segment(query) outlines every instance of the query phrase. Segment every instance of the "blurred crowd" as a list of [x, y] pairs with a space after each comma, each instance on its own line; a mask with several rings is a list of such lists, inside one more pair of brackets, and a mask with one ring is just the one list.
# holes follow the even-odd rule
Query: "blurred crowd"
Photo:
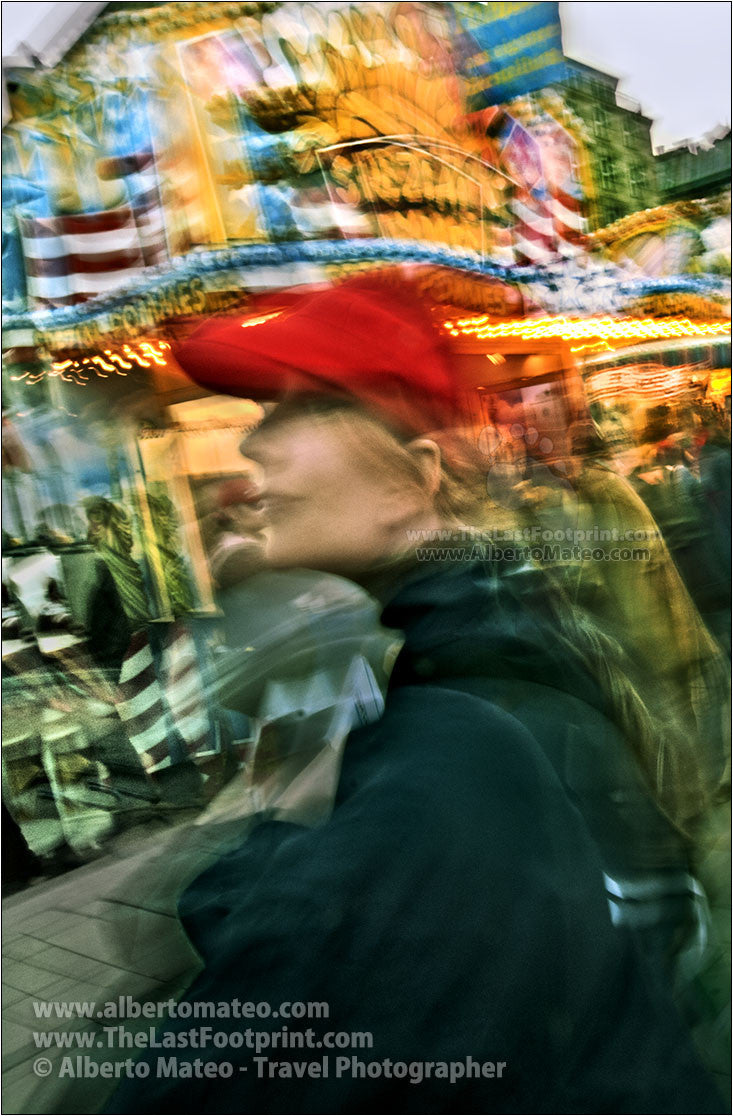
[[[163, 553], [165, 582], [177, 620], [154, 620], [148, 555], [135, 544], [131, 511], [108, 497], [87, 498], [67, 516], [84, 517], [85, 545], [48, 523], [59, 520], [57, 508], [40, 517], [30, 545], [7, 536], [3, 574], [3, 672], [5, 683], [4, 817], [16, 840], [7, 846], [5, 888], [12, 890], [40, 875], [58, 872], [98, 852], [107, 836], [159, 810], [200, 809], [231, 774], [249, 761], [262, 728], [276, 720], [263, 695], [277, 690], [277, 675], [292, 656], [303, 679], [330, 659], [329, 615], [345, 610], [344, 624], [367, 659], [371, 688], [385, 689], [384, 649], [400, 645], [378, 625], [378, 610], [362, 590], [322, 575], [266, 570], [266, 521], [253, 464], [243, 460], [242, 475], [208, 483], [199, 503], [199, 522], [220, 620], [192, 621], [193, 596], [176, 510], [168, 496], [149, 496], [158, 562]], [[557, 585], [567, 608], [578, 607], [624, 648], [626, 667], [658, 727], [706, 743], [720, 735], [727, 711], [724, 657], [730, 655], [731, 459], [728, 415], [713, 404], [651, 405], [631, 416], [629, 405], [592, 406], [587, 420], [573, 423], [548, 455], [539, 415], [516, 390], [493, 397], [490, 423], [476, 435], [475, 475], [462, 477], [472, 515], [468, 544], [487, 537], [500, 549], [518, 540], [524, 544], [523, 564]], [[648, 551], [640, 560], [602, 561], [597, 554], [625, 542]], [[300, 663], [292, 639], [297, 628], [310, 654]], [[300, 616], [290, 605], [312, 591], [314, 603]], [[577, 542], [596, 550], [594, 561], [577, 556]], [[340, 676], [328, 692], [335, 705], [344, 680]], [[238, 684], [224, 683], [223, 661]], [[250, 671], [259, 679], [252, 687], [241, 680]], [[263, 648], [262, 629], [273, 630]]]

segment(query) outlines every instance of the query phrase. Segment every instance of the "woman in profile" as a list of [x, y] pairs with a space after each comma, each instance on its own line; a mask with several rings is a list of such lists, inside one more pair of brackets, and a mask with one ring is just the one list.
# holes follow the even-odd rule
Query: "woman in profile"
[[[331, 813], [314, 828], [264, 817], [248, 837], [192, 883], [180, 901], [181, 918], [206, 967], [188, 992], [186, 1017], [163, 1024], [178, 1037], [208, 1002], [263, 1004], [252, 1019], [216, 1017], [207, 1022], [225, 1037], [197, 1050], [170, 1050], [189, 1073], [156, 1078], [157, 1050], [144, 1055], [154, 1072], [122, 1086], [112, 1111], [181, 1111], [181, 1104], [223, 1112], [718, 1112], [725, 1108], [698, 1062], [657, 970], [644, 962], [629, 932], [611, 921], [598, 845], [554, 769], [571, 755], [602, 744], [617, 750], [625, 734], [644, 731], [644, 711], [632, 690], [614, 707], [593, 664], [606, 653], [599, 636], [583, 637], [516, 571], [459, 546], [471, 484], [463, 445], [450, 432], [462, 423], [461, 400], [447, 355], [419, 298], [408, 288], [364, 278], [309, 295], [243, 331], [240, 320], [207, 324], [181, 348], [179, 363], [194, 379], [219, 392], [282, 400], [242, 448], [262, 468], [269, 565], [275, 568], [308, 568], [351, 578], [383, 603], [382, 624], [404, 634], [380, 720], [350, 732]], [[291, 1010], [297, 1004], [323, 1004], [320, 1020]], [[215, 1068], [193, 1073], [195, 1058]]]

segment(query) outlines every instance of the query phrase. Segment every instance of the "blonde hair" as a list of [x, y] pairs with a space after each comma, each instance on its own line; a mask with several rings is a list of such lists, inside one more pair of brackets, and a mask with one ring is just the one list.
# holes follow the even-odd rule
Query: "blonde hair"
[[351, 445], [372, 474], [402, 478], [407, 486], [424, 489], [425, 479], [415, 454], [411, 452], [410, 445], [416, 438], [423, 437], [435, 442], [441, 453], [440, 482], [435, 498], [436, 512], [447, 524], [480, 523], [487, 496], [480, 472], [481, 456], [468, 439], [459, 432], [444, 430], [426, 432], [422, 435], [402, 430], [369, 411], [349, 397], [305, 395], [286, 399], [271, 410], [244, 443], [243, 452], [269, 431], [287, 423], [309, 418], [315, 422], [326, 422], [340, 433], [344, 442]]
[[[720, 784], [701, 764], [696, 741], [677, 730], [655, 710], [653, 717], [632, 681], [630, 664], [621, 645], [602, 628], [587, 609], [571, 601], [558, 580], [539, 568], [538, 575], [544, 577], [541, 604], [550, 618], [559, 643], [594, 677], [657, 805], [681, 834], [688, 835], [692, 823], [712, 802]], [[400, 430], [368, 411], [351, 398], [308, 396], [289, 399], [275, 407], [247, 440], [247, 446], [275, 426], [307, 418], [335, 426], [365, 464], [378, 475], [403, 479], [405, 484], [425, 491], [425, 476], [410, 445], [418, 435]], [[446, 526], [489, 526], [491, 511], [479, 452], [461, 431], [436, 431], [423, 434], [436, 443], [441, 451], [440, 482], [434, 498], [435, 510]], [[400, 553], [390, 555], [380, 567], [382, 574], [403, 569], [416, 549], [407, 543]]]

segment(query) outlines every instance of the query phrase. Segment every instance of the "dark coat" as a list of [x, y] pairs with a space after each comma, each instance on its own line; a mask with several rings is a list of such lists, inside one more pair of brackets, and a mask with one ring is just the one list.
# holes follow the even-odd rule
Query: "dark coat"
[[[655, 1113], [724, 1111], [689, 1045], [672, 1007], [622, 931], [612, 927], [596, 847], [535, 736], [513, 715], [480, 695], [456, 688], [456, 667], [487, 654], [486, 669], [511, 679], [543, 676], [550, 715], [553, 692], [594, 691], [580, 665], [554, 651], [552, 632], [501, 596], [482, 568], [464, 566], [413, 578], [385, 610], [384, 622], [406, 632], [381, 721], [351, 733], [346, 748], [335, 810], [329, 821], [315, 830], [267, 820], [191, 885], [180, 903], [181, 917], [206, 966], [186, 998], [201, 1001], [326, 1002], [328, 1020], [209, 1020], [214, 1029], [270, 1033], [314, 1027], [317, 1042], [325, 1031], [370, 1033], [372, 1048], [262, 1050], [272, 1061], [298, 1063], [329, 1057], [329, 1078], [260, 1078], [248, 1048], [146, 1052], [151, 1076], [122, 1086], [110, 1111], [317, 1113], [356, 1112]], [[435, 1079], [413, 1084], [405, 1078], [335, 1076], [338, 1055], [370, 1062], [505, 1062], [501, 1078]], [[232, 1062], [234, 1075], [226, 1079], [162, 1080], [154, 1076], [159, 1054]], [[167, 1031], [189, 1030], [190, 1019], [168, 1022]]]

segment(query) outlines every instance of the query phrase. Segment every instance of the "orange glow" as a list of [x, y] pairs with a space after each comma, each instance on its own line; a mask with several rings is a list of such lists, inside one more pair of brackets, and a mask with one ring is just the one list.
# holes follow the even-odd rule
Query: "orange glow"
[[108, 356], [111, 361], [113, 361], [121, 367], [129, 369], [133, 366], [130, 362], [126, 361], [117, 353], [113, 353], [108, 349], [104, 351], [106, 356]]
[[115, 371], [115, 367], [111, 364], [104, 360], [104, 358], [96, 354], [95, 356], [91, 358], [93, 363], [102, 368], [106, 372]]
[[[121, 352], [115, 352], [108, 348], [99, 354], [52, 362], [50, 372], [46, 374], [51, 377], [59, 376], [67, 382], [86, 383], [90, 379], [84, 372], [90, 370], [88, 366], [93, 364], [96, 377], [104, 379], [112, 372], [119, 376], [126, 376], [128, 371], [134, 367], [134, 363], [146, 368], [156, 365], [164, 367], [167, 363], [165, 352], [170, 350], [170, 343], [164, 342], [140, 341], [133, 345], [125, 343], [121, 346]], [[28, 380], [35, 383], [47, 373], [41, 372]]]
[[710, 384], [709, 382], [710, 391], [716, 394], [724, 393], [729, 394], [731, 390], [731, 369], [717, 369], [712, 372], [710, 376]]
[[166, 365], [166, 360], [161, 355], [159, 350], [151, 342], [143, 342], [139, 347], [144, 356], [150, 358], [158, 365]]
[[625, 343], [689, 337], [698, 338], [730, 334], [730, 321], [692, 322], [688, 319], [612, 318], [571, 319], [561, 316], [533, 319], [517, 319], [491, 323], [487, 315], [443, 322], [443, 329], [453, 337], [474, 337], [478, 340], [492, 340], [506, 338], [515, 338], [527, 341], [561, 340], [571, 342], [581, 342], [572, 351], [598, 347], [613, 348], [608, 342]]

